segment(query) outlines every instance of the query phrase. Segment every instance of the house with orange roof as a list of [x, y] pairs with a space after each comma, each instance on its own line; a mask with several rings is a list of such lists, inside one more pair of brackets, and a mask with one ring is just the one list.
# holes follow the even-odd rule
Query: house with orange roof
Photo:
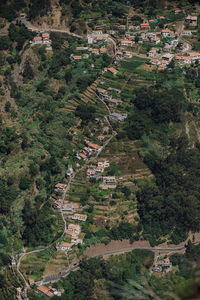
[[86, 173], [87, 174], [87, 178], [88, 176], [89, 178], [94, 176], [96, 172], [95, 171], [94, 169], [88, 169]]
[[36, 36], [35, 38], [34, 36], [33, 43], [36, 44], [42, 44], [42, 37]]
[[124, 25], [119, 25], [118, 29], [119, 28], [121, 30], [125, 30], [126, 28], [126, 26]]
[[83, 58], [86, 59], [88, 59], [89, 58], [89, 54], [83, 54]]
[[151, 38], [151, 42], [157, 45], [158, 44], [161, 42], [159, 37], [156, 36]]
[[88, 47], [78, 46], [76, 47], [76, 51], [83, 51], [88, 50]]
[[42, 36], [43, 39], [49, 39], [50, 36], [49, 33], [43, 33]]
[[179, 8], [175, 8], [174, 11], [175, 14], [178, 14], [182, 12], [183, 11]]
[[112, 67], [108, 68], [107, 67], [107, 72], [108, 70], [111, 74], [115, 75], [119, 72], [114, 68]]
[[77, 56], [73, 55], [72, 58], [73, 60], [77, 61], [82, 59], [82, 56]]
[[121, 42], [121, 46], [132, 46], [133, 45], [133, 41], [127, 40], [122, 40]]
[[160, 63], [161, 62], [157, 59], [152, 59], [151, 62], [152, 65], [159, 65]]
[[132, 58], [133, 55], [131, 51], [123, 51], [123, 56], [126, 58]]
[[163, 29], [161, 32], [162, 36], [165, 37], [170, 37], [174, 36], [174, 32], [169, 29]]
[[71, 243], [65, 242], [61, 242], [61, 244], [59, 246], [60, 250], [65, 251], [69, 250], [71, 247], [72, 246]]
[[101, 135], [100, 134], [97, 138], [98, 140], [103, 141], [105, 138], [105, 136]]
[[157, 54], [157, 49], [153, 49], [155, 48], [151, 49], [148, 53], [149, 57], [155, 57]]
[[80, 158], [84, 160], [84, 161], [87, 160], [87, 156], [83, 153], [79, 153]]
[[200, 58], [200, 53], [196, 52], [191, 52], [187, 54], [190, 56], [191, 60], [199, 60]]
[[37, 290], [37, 292], [50, 298], [51, 297], [55, 296], [54, 295], [51, 291], [51, 287], [47, 287], [43, 285], [39, 285], [41, 286], [38, 286], [36, 290]]
[[92, 48], [92, 52], [91, 50], [92, 54], [99, 55], [99, 49], [94, 48], [93, 50]]
[[189, 56], [180, 56], [178, 55], [174, 58], [181, 64], [190, 64], [191, 62], [191, 57]]
[[74, 220], [83, 221], [84, 223], [87, 219], [87, 215], [85, 214], [79, 214], [77, 213], [73, 215], [72, 218]]
[[158, 68], [159, 71], [163, 71], [164, 70], [168, 68], [164, 65], [159, 65]]
[[192, 31], [190, 30], [183, 30], [181, 34], [183, 36], [191, 36], [192, 35]]
[[89, 148], [93, 149], [93, 151], [98, 152], [102, 149], [102, 147], [96, 144], [90, 143], [88, 145]]
[[70, 228], [73, 232], [73, 235], [79, 235], [81, 233], [81, 229], [80, 225], [76, 224], [69, 224], [68, 227], [69, 230]]
[[101, 47], [99, 50], [101, 54], [103, 54], [107, 52], [107, 49], [105, 47]]
[[147, 23], [140, 24], [140, 28], [143, 29], [147, 29], [145, 30], [150, 29], [150, 25], [147, 21]]
[[106, 125], [103, 129], [103, 133], [108, 133], [109, 131], [109, 127], [107, 126]]

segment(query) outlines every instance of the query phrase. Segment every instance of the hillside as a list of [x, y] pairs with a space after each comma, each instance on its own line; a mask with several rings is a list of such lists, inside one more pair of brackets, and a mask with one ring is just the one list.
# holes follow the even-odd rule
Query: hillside
[[[199, 173], [200, 150], [199, 111], [200, 79], [199, 71], [200, 51], [200, 8], [197, 1], [123, 1], [53, 0], [5, 1], [0, 2], [0, 119], [1, 129], [0, 154], [1, 160], [0, 177], [0, 254], [0, 299], [16, 299], [16, 292], [30, 299], [44, 299], [36, 291], [35, 281], [42, 287], [44, 277], [48, 285], [50, 277], [59, 279], [81, 262], [90, 247], [99, 243], [109, 245], [120, 240], [124, 241], [148, 243], [145, 248], [183, 243], [193, 238], [193, 243], [199, 244], [200, 218], [200, 188]], [[113, 296], [108, 282], [112, 277], [101, 275], [91, 279], [91, 294], [83, 293], [80, 299], [100, 299], [101, 284], [105, 289], [107, 299], [118, 299]], [[151, 273], [152, 263], [141, 263], [139, 254], [138, 261], [133, 263], [133, 273], [140, 266], [139, 279], [145, 269]], [[74, 285], [74, 291], [69, 298], [77, 297], [77, 287], [71, 274], [70, 280], [54, 286], [61, 291], [63, 283], [66, 294], [67, 286]], [[195, 280], [189, 270], [184, 276], [186, 280]], [[180, 271], [183, 267], [181, 261], [173, 259]], [[173, 278], [170, 283], [172, 292], [182, 295], [173, 286]], [[80, 282], [85, 270], [85, 265], [78, 275]], [[192, 248], [196, 256], [200, 257], [198, 248]], [[111, 268], [110, 264], [102, 263], [103, 268]], [[162, 282], [155, 278], [156, 285]], [[176, 251], [185, 252], [186, 248]], [[155, 292], [152, 282], [151, 290]]]

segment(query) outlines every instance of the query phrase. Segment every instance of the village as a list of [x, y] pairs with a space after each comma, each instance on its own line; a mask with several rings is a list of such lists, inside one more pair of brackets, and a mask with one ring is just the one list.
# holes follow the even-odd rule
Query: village
[[[143, 19], [140, 24], [117, 24], [112, 29], [99, 26], [87, 33], [87, 37], [74, 46], [74, 51], [70, 56], [71, 62], [75, 65], [82, 61], [87, 62], [90, 57], [94, 59], [104, 55], [110, 55], [113, 60], [111, 65], [103, 68], [94, 88], [89, 94], [105, 106], [106, 116], [95, 119], [95, 127], [90, 128], [87, 136], [83, 134], [78, 126], [72, 129], [73, 143], [78, 145], [73, 155], [73, 161], [66, 158], [68, 165], [65, 178], [60, 182], [56, 182], [52, 199], [52, 211], [61, 215], [65, 225], [64, 233], [56, 244], [56, 252], [63, 252], [67, 259], [73, 253], [77, 252], [84, 246], [86, 234], [84, 230], [88, 225], [90, 231], [92, 227], [89, 222], [92, 216], [95, 224], [93, 230], [99, 229], [99, 224], [104, 227], [108, 224], [114, 224], [121, 214], [126, 221], [134, 217], [133, 221], [137, 222], [137, 214], [135, 210], [135, 203], [128, 203], [126, 209], [119, 199], [125, 193], [129, 194], [128, 199], [123, 199], [124, 202], [134, 198], [137, 187], [136, 181], [145, 176], [151, 179], [152, 173], [139, 158], [136, 152], [140, 145], [136, 147], [134, 143], [125, 144], [123, 151], [125, 159], [124, 166], [131, 150], [135, 155], [131, 158], [134, 165], [134, 169], [122, 175], [115, 166], [113, 150], [106, 148], [116, 134], [115, 128], [119, 128], [128, 117], [127, 104], [122, 92], [124, 82], [120, 85], [116, 84], [116, 79], [122, 75], [127, 74], [127, 70], [121, 66], [121, 62], [135, 61], [149, 66], [154, 70], [162, 71], [172, 68], [174, 63], [183, 66], [198, 62], [200, 58], [200, 52], [194, 52], [189, 38], [197, 35], [197, 15], [187, 15], [177, 7], [173, 12], [175, 16], [183, 16], [177, 21], [169, 22], [165, 16], [159, 16], [154, 19]], [[18, 20], [30, 31], [35, 33], [35, 37], [29, 43], [32, 48], [45, 45], [47, 51], [53, 51], [50, 31], [30, 27], [25, 14], [21, 14]], [[169, 258], [163, 258], [156, 261], [152, 269], [153, 273], [160, 273], [172, 270], [172, 265]], [[51, 297], [61, 295], [63, 291], [58, 291], [50, 286], [39, 285], [36, 289], [38, 293]], [[77, 187], [81, 186], [81, 193], [90, 199], [86, 204], [81, 197], [75, 197]], [[72, 106], [68, 106], [69, 111], [73, 111]], [[118, 213], [115, 212], [115, 205], [117, 205]], [[91, 214], [91, 207], [96, 209]], [[34, 280], [30, 278], [31, 284], [34, 284]], [[124, 150], [129, 147], [129, 153]], [[72, 191], [73, 184], [76, 191]], [[122, 162], [117, 161], [117, 166]]]

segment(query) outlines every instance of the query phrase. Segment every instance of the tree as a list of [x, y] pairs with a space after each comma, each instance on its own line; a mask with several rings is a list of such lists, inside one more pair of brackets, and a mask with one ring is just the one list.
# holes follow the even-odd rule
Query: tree
[[11, 104], [8, 100], [5, 105], [5, 111], [8, 112], [10, 111]]
[[25, 63], [24, 70], [22, 74], [23, 76], [24, 81], [26, 82], [33, 79], [34, 77], [34, 73], [29, 61], [27, 60]]

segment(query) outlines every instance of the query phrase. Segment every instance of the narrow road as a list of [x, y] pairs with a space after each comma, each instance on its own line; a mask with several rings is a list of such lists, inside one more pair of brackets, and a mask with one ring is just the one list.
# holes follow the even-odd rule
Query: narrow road
[[[180, 247], [169, 248], [155, 247], [127, 247], [127, 249], [120, 249], [112, 251], [103, 252], [103, 253], [91, 256], [89, 257], [92, 258], [104, 256], [108, 256], [117, 254], [121, 254], [125, 253], [130, 252], [137, 249], [142, 249], [155, 252], [159, 252], [164, 253], [173, 254], [181, 252], [187, 248], [184, 246]], [[47, 284], [49, 283], [58, 281], [60, 278], [68, 276], [72, 271], [75, 271], [79, 269], [80, 259], [79, 262], [76, 263], [76, 265], [73, 265], [69, 268], [59, 273], [54, 274], [47, 276], [44, 277], [43, 280], [36, 283], [38, 285], [43, 284]], [[200, 243], [200, 241], [193, 243], [196, 245]]]

